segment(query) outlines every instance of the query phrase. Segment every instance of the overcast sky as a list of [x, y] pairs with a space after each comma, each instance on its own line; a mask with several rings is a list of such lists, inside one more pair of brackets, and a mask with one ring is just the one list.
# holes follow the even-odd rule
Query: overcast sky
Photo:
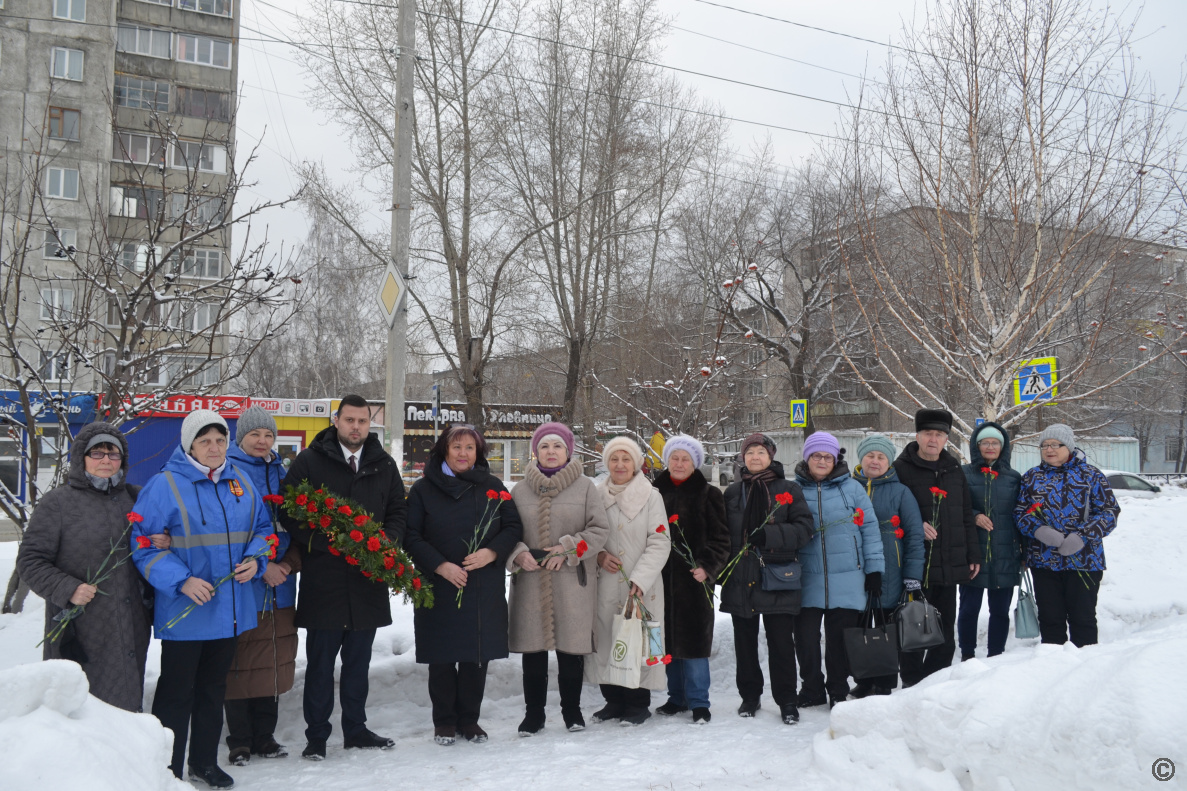
[[[887, 60], [887, 47], [850, 38], [897, 42], [901, 30], [928, 6], [921, 0], [712, 0], [723, 5], [832, 31], [821, 32], [692, 0], [660, 0], [673, 26], [662, 60], [670, 66], [839, 102], [856, 93], [861, 73], [877, 78]], [[257, 183], [241, 200], [279, 199], [297, 188], [289, 163], [305, 160], [322, 160], [345, 181], [351, 155], [340, 128], [304, 103], [307, 80], [290, 44], [257, 40], [270, 37], [299, 41], [295, 16], [306, 5], [300, 0], [242, 0], [239, 76], [242, 91], [237, 130], [240, 158], [258, 142], [258, 158], [248, 176]], [[686, 73], [680, 78], [734, 118], [820, 133], [835, 132], [837, 106]], [[1141, 7], [1133, 3], [1121, 12], [1130, 18], [1140, 10], [1137, 49], [1142, 66], [1150, 72], [1160, 93], [1174, 94], [1187, 54], [1187, 0], [1150, 0]], [[732, 123], [733, 144], [743, 151], [769, 136], [784, 165], [791, 165], [810, 153], [819, 140], [811, 135], [741, 123]], [[293, 207], [265, 215], [271, 243], [297, 246], [304, 240], [304, 216], [299, 208]], [[387, 228], [388, 216], [378, 204], [372, 213], [375, 226]], [[1177, 102], [1187, 108], [1187, 95]], [[1187, 112], [1178, 113], [1187, 124]]]

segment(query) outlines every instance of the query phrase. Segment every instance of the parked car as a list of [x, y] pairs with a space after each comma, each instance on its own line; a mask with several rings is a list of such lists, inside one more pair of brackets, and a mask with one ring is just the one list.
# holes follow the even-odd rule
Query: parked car
[[[720, 460], [719, 466], [717, 483], [724, 488], [733, 482], [735, 475], [735, 461], [733, 457]], [[713, 482], [713, 463], [711, 459], [707, 459], [701, 468], [701, 472], [708, 481]]]
[[1115, 493], [1121, 493], [1142, 498], [1149, 498], [1161, 492], [1161, 488], [1133, 473], [1109, 470], [1102, 470]]

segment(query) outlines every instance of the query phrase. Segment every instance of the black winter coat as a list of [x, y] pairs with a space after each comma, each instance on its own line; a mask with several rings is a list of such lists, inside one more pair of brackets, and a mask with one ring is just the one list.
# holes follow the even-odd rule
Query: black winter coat
[[[280, 519], [301, 550], [302, 562], [295, 625], [300, 628], [336, 630], [368, 630], [392, 624], [388, 589], [367, 579], [342, 556], [331, 555], [328, 551], [328, 539], [319, 531], [310, 530], [307, 523], [284, 514]], [[406, 510], [405, 491], [399, 467], [374, 435], [369, 435], [364, 444], [357, 473], [352, 472], [341, 450], [336, 429], [332, 426], [318, 433], [309, 447], [297, 456], [281, 484], [282, 489], [306, 481], [339, 497], [350, 498], [380, 522], [388, 538], [399, 543], [403, 540]]]
[[[794, 499], [792, 505], [780, 507], [764, 530], [761, 550], [764, 561], [780, 563], [796, 560], [798, 550], [811, 542], [814, 532], [814, 521], [799, 484], [786, 478], [781, 463], [773, 460], [771, 467], [778, 477], [766, 485], [772, 505], [778, 493], [791, 493]], [[765, 591], [761, 585], [761, 567], [756, 553], [753, 549], [738, 562], [721, 591], [720, 611], [743, 617], [753, 617], [759, 614], [798, 614], [801, 606], [801, 590]], [[752, 486], [739, 479], [728, 488], [724, 496], [731, 543], [731, 558], [740, 552], [745, 542], [744, 531], [745, 498]]]
[[[978, 556], [982, 565], [980, 573], [967, 584], [975, 587], [998, 589], [1014, 587], [1021, 584], [1021, 565], [1025, 546], [1013, 516], [1023, 475], [1010, 466], [1011, 451], [1009, 438], [1004, 428], [995, 423], [985, 423], [974, 431], [970, 439], [970, 453], [971, 463], [963, 467], [972, 495], [971, 503], [975, 514], [987, 514], [986, 505], [990, 510], [995, 529], [991, 532], [978, 528]], [[1006, 437], [1000, 457], [989, 466], [981, 454], [977, 441], [980, 434], [986, 427], [996, 428]], [[981, 471], [987, 465], [998, 475], [988, 475]]]
[[71, 642], [70, 631], [78, 642], [66, 650], [67, 658], [79, 658], [93, 695], [108, 704], [136, 713], [142, 709], [144, 675], [153, 613], [145, 604], [146, 585], [135, 566], [128, 559], [131, 538], [123, 535], [128, 525], [126, 514], [134, 510], [136, 488], [121, 483], [103, 492], [93, 488], [86, 476], [83, 455], [87, 441], [97, 434], [109, 434], [120, 440], [124, 459], [121, 467], [126, 476], [129, 450], [121, 432], [109, 423], [92, 423], [82, 428], [73, 443], [67, 482], [46, 494], [34, 510], [17, 556], [16, 570], [32, 591], [46, 600], [44, 635], [57, 625], [51, 618], [71, 606], [69, 600], [78, 586], [103, 563], [115, 543], [117, 560], [125, 561], [100, 587], [101, 593], [90, 602], [58, 641], [44, 643], [44, 659], [63, 659], [63, 644]]
[[[967, 479], [957, 458], [944, 449], [935, 463], [926, 462], [918, 456], [918, 442], [912, 441], [900, 454], [893, 464], [900, 482], [907, 486], [915, 496], [923, 521], [931, 524], [938, 532], [937, 540], [925, 541], [924, 587], [953, 585], [970, 581], [970, 564], [980, 564], [979, 544], [972, 506], [972, 498]], [[936, 509], [931, 487], [937, 487], [947, 493]], [[938, 519], [933, 515], [938, 509]]]
[[[483, 462], [454, 478], [441, 471], [441, 459], [434, 455], [426, 466], [424, 477], [412, 486], [408, 502], [407, 532], [404, 545], [418, 568], [433, 586], [436, 604], [430, 609], [420, 608], [415, 611], [416, 662], [423, 664], [439, 664], [459, 662], [486, 662], [508, 656], [508, 615], [504, 569], [510, 553], [522, 538], [522, 526], [514, 501], [489, 500], [487, 491], [506, 492], [504, 485]], [[489, 504], [494, 514], [491, 525], [479, 548], [490, 548], [498, 558], [482, 568], [469, 572], [460, 607], [455, 602], [457, 588], [434, 571], [445, 561], [461, 566], [468, 552], [467, 545]]]
[[[678, 516], [678, 526], [668, 530], [672, 542], [686, 541], [698, 565], [706, 571], [711, 589], [715, 586], [716, 578], [730, 557], [730, 535], [725, 513], [725, 502], [722, 493], [697, 470], [678, 486], [673, 483], [669, 472], [665, 469], [653, 483], [662, 496], [668, 517]], [[673, 548], [662, 572], [665, 605], [664, 624], [667, 651], [677, 659], [708, 658], [711, 652], [714, 626], [714, 610], [706, 595], [704, 586], [693, 578], [690, 567]]]

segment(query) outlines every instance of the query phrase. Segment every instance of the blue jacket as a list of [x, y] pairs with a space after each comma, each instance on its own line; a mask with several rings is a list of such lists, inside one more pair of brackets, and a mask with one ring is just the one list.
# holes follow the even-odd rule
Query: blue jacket
[[[866, 606], [865, 574], [885, 571], [883, 547], [874, 506], [861, 485], [850, 477], [847, 465], [839, 460], [830, 477], [819, 482], [812, 479], [803, 461], [796, 467], [796, 478], [804, 493], [804, 499], [813, 517], [815, 529], [812, 541], [798, 552], [803, 568], [802, 607], [830, 609], [836, 608], [864, 610]], [[860, 527], [853, 522], [858, 507], [864, 512], [863, 523]]]
[[[1099, 470], [1087, 462], [1078, 449], [1061, 467], [1053, 467], [1044, 462], [1024, 473], [1014, 514], [1020, 533], [1031, 539], [1026, 562], [1032, 566], [1057, 571], [1081, 570], [1098, 571], [1106, 569], [1102, 539], [1114, 530], [1120, 509], [1106, 478]], [[1065, 534], [1077, 531], [1086, 544], [1080, 552], [1062, 557], [1056, 549], [1034, 539], [1035, 531], [1045, 523]], [[1041, 510], [1026, 514], [1034, 504], [1041, 505]]]
[[[248, 455], [236, 444], [232, 444], [228, 451], [228, 460], [249, 476], [260, 497], [270, 494], [282, 494], [280, 483], [286, 471], [279, 457], [274, 452], [270, 461]], [[296, 607], [297, 576], [293, 574], [289, 576], [285, 583], [273, 589], [275, 606], [279, 608]], [[292, 537], [281, 524], [278, 517], [279, 509], [275, 506], [264, 504], [270, 515], [273, 532], [278, 536], [279, 542], [277, 549], [276, 559], [282, 558], [290, 546]], [[258, 611], [271, 610], [273, 605], [273, 597], [266, 596], [269, 586], [260, 578], [251, 583], [256, 592]]]
[[[893, 466], [883, 475], [871, 481], [863, 476], [859, 465], [853, 473], [854, 480], [864, 487], [874, 506], [881, 535], [886, 568], [882, 580], [882, 593], [879, 606], [885, 609], [894, 609], [902, 597], [904, 579], [922, 580], [925, 558], [923, 523], [916, 498], [908, 488], [898, 481], [897, 472]], [[900, 520], [897, 529], [891, 522], [896, 515]], [[904, 538], [897, 538], [895, 534], [901, 528]]]
[[[992, 532], [977, 528], [982, 568], [977, 576], [964, 584], [979, 588], [998, 589], [1013, 587], [1021, 584], [1021, 566], [1025, 544], [1018, 531], [1014, 516], [1022, 476], [1010, 466], [1011, 450], [1007, 432], [998, 423], [984, 423], [972, 433], [969, 447], [971, 463], [963, 466], [972, 497], [971, 502], [974, 513], [990, 515], [995, 527]], [[989, 465], [981, 455], [978, 443], [980, 433], [987, 427], [992, 427], [1007, 435], [999, 458]], [[987, 466], [997, 473], [996, 477], [983, 473], [982, 469]]]
[[[210, 640], [235, 636], [257, 626], [256, 598], [251, 584], [229, 580], [216, 590], [214, 597], [168, 629], [165, 625], [192, 602], [179, 590], [191, 575], [215, 584], [245, 558], [267, 549], [266, 537], [272, 532], [271, 520], [259, 493], [247, 475], [229, 462], [216, 485], [189, 462], [179, 446], [158, 474], [151, 478], [137, 498], [136, 511], [144, 518], [132, 531], [133, 546], [139, 537], [170, 531], [172, 549], [138, 548], [133, 552], [133, 562], [155, 590], [154, 634], [161, 640]], [[267, 560], [259, 558], [257, 576], [262, 576]]]

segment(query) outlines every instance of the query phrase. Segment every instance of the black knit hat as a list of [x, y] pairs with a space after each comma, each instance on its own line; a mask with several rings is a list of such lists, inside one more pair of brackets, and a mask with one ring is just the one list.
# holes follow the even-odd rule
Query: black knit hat
[[940, 409], [919, 409], [915, 415], [915, 422], [916, 432], [927, 430], [936, 430], [951, 433], [953, 418], [952, 414], [946, 410]]

